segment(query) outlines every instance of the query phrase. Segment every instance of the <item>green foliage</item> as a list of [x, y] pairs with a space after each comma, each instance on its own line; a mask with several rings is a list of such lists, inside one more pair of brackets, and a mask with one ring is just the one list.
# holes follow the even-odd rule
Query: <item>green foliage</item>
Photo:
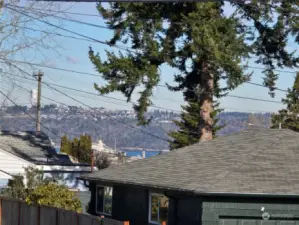
[[[187, 106], [198, 110], [196, 116], [194, 111], [187, 108], [182, 114], [182, 123], [187, 120], [186, 124], [176, 123], [179, 127], [183, 127], [181, 133], [171, 133], [182, 145], [198, 140], [198, 137], [191, 134], [194, 130], [198, 131], [205, 126], [215, 134], [215, 130], [201, 112], [205, 110], [209, 114], [218, 114], [212, 109], [213, 97], [220, 98], [250, 78], [250, 74], [245, 74], [241, 62], [253, 56], [257, 57], [256, 63], [266, 66], [264, 84], [269, 87], [271, 96], [274, 96], [275, 83], [279, 76], [273, 72], [276, 67], [292, 67], [298, 65], [298, 60], [293, 52], [289, 52], [286, 46], [290, 35], [294, 36], [299, 44], [298, 13], [297, 1], [291, 0], [273, 0], [259, 1], [255, 0], [247, 2], [229, 2], [236, 10], [231, 16], [224, 15], [223, 11], [224, 3], [220, 2], [197, 3], [193, 2], [159, 3], [112, 3], [106, 8], [99, 2], [98, 10], [110, 28], [114, 30], [114, 34], [109, 43], [113, 45], [120, 43], [129, 44], [133, 50], [124, 51], [117, 53], [105, 51], [108, 59], [104, 60], [90, 48], [89, 55], [91, 61], [104, 80], [107, 81], [107, 85], [101, 86], [95, 84], [95, 88], [102, 94], [107, 94], [113, 92], [121, 92], [130, 102], [133, 93], [138, 90], [139, 98], [133, 107], [136, 112], [140, 126], [147, 124], [151, 121], [146, 115], [148, 108], [152, 105], [151, 98], [153, 94], [153, 90], [159, 83], [161, 79], [160, 67], [166, 64], [178, 71], [173, 75], [176, 86], [167, 85], [170, 91], [182, 91], [185, 101], [193, 106]], [[192, 111], [191, 115], [187, 115], [188, 111]], [[247, 25], [252, 23], [253, 27]]]
[[34, 205], [35, 204], [49, 206], [58, 208], [62, 208], [66, 210], [70, 210], [78, 212], [82, 212], [82, 210], [81, 203], [77, 197], [74, 192], [69, 191], [67, 187], [62, 185], [60, 185], [53, 183], [47, 183], [49, 184], [44, 184], [40, 185], [33, 190], [31, 194], [26, 197], [26, 203], [30, 205]]
[[286, 105], [286, 109], [283, 109], [278, 112], [278, 114], [272, 116], [272, 128], [273, 128], [277, 129], [281, 123], [281, 127], [286, 129], [290, 129], [294, 131], [299, 132], [299, 73], [297, 73], [297, 75], [295, 79], [294, 84], [292, 89], [288, 89], [288, 92], [286, 98], [282, 100], [285, 105]]
[[61, 142], [60, 151], [67, 154], [70, 154], [71, 150], [71, 144], [66, 135], [65, 135], [61, 138]]
[[[189, 102], [187, 106], [182, 106], [181, 121], [175, 120], [174, 122], [178, 128], [178, 131], [173, 131], [168, 134], [172, 139], [170, 142], [170, 150], [172, 150], [190, 145], [194, 144], [198, 142], [200, 137], [200, 133], [198, 129], [198, 124], [201, 119], [199, 112], [200, 110], [200, 106], [198, 102]], [[213, 137], [216, 138], [216, 132], [224, 127], [223, 125], [218, 125], [219, 119], [217, 116], [223, 109], [219, 109], [219, 103], [215, 102], [214, 105], [214, 110], [211, 115], [211, 117], [214, 121], [212, 129]]]
[[72, 141], [67, 138], [67, 136], [63, 136], [61, 140], [61, 151], [77, 159], [78, 159], [79, 162], [84, 163], [91, 163], [92, 145], [92, 141], [90, 136], [86, 135], [81, 135], [79, 139], [75, 137]]
[[19, 176], [15, 175], [8, 182], [8, 189], [4, 190], [2, 194], [7, 197], [9, 197], [17, 199], [25, 200], [27, 192], [25, 188], [25, 186], [23, 182], [23, 176]]
[[[219, 97], [223, 92], [234, 88], [247, 79], [240, 64], [242, 57], [247, 57], [248, 47], [242, 35], [238, 35], [238, 20], [234, 18], [228, 18], [223, 15], [221, 3], [158, 3], [154, 4], [138, 3], [110, 3], [110, 9], [105, 9], [100, 3], [97, 8], [110, 27], [116, 30], [110, 44], [118, 42], [126, 42], [130, 36], [132, 43], [132, 48], [140, 51], [117, 55], [107, 51], [108, 60], [104, 62], [91, 48], [89, 55], [92, 62], [108, 84], [102, 87], [94, 86], [102, 94], [118, 91], [122, 92], [130, 102], [131, 96], [137, 87], [143, 87], [138, 103], [134, 105], [140, 124], [146, 124], [149, 120], [145, 118], [145, 113], [151, 104], [152, 90], [159, 83], [161, 75], [159, 69], [165, 63], [178, 70], [178, 74], [173, 77], [178, 86], [174, 87], [168, 86], [171, 91], [183, 91], [186, 102], [200, 99], [208, 89], [205, 85], [206, 79], [210, 79], [211, 74], [214, 78], [214, 96]], [[227, 81], [227, 86], [223, 88], [219, 86], [218, 82], [221, 78]], [[168, 28], [163, 27], [163, 21], [169, 21]], [[149, 18], [147, 22], [139, 20], [141, 18]], [[187, 61], [191, 61], [191, 67], [186, 66]], [[177, 48], [178, 40], [183, 40], [179, 43], [181, 47]], [[199, 96], [194, 90], [201, 92]]]
[[[82, 211], [81, 204], [79, 200], [74, 193], [68, 190], [66, 186], [58, 184], [52, 179], [48, 178], [44, 178], [43, 172], [35, 168], [31, 167], [27, 167], [25, 170], [25, 176], [15, 176], [8, 183], [8, 188], [4, 191], [3, 196], [23, 200], [30, 204], [34, 204], [43, 205], [61, 208], [75, 211], [80, 212]], [[26, 178], [26, 186], [24, 183], [24, 177]]]

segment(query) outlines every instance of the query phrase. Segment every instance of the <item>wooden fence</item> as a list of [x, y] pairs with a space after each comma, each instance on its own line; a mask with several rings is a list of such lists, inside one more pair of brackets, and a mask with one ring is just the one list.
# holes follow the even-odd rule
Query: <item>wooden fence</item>
[[82, 214], [74, 212], [61, 209], [43, 206], [28, 206], [25, 202], [13, 199], [4, 198], [0, 198], [0, 225], [129, 225], [129, 222], [125, 222], [117, 221], [111, 219], [105, 218], [101, 218], [85, 214]]

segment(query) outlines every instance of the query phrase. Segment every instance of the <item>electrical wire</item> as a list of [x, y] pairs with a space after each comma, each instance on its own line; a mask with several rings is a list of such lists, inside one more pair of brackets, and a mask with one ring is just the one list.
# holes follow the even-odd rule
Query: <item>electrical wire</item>
[[[146, 134], [157, 139], [167, 142], [169, 142], [169, 140], [164, 138], [162, 138], [156, 135], [146, 131], [140, 128], [134, 126], [118, 119], [112, 116], [108, 115], [105, 115], [110, 118], [112, 118], [111, 119], [123, 124], [130, 128], [138, 130], [142, 133]], [[94, 108], [83, 102], [78, 100], [75, 98], [59, 90], [58, 89], [51, 86], [46, 83], [43, 83], [47, 86], [52, 89], [61, 94], [86, 107], [90, 109], [94, 110]], [[30, 77], [32, 75], [22, 69], [15, 65], [12, 65], [20, 71], [26, 74]], [[91, 114], [94, 118], [98, 118], [92, 112]]]
[[[273, 113], [275, 112], [270, 112], [258, 110], [246, 109], [239, 108], [227, 107], [225, 106], [220, 108], [224, 109], [239, 110], [245, 110], [249, 112], [253, 112], [268, 113]], [[62, 105], [68, 106], [70, 106], [66, 104], [61, 102], [45, 96], [43, 94], [41, 97], [48, 100]], [[29, 94], [30, 92], [31, 91], [15, 83], [13, 83], [15, 86], [28, 92]], [[21, 77], [21, 76], [14, 75], [14, 76], [19, 77], [24, 79], [29, 80], [36, 82], [36, 80], [25, 77]], [[13, 82], [11, 81], [9, 82], [4, 80], [2, 81], [10, 84]], [[13, 75], [14, 74], [3, 72], [7, 74]], [[49, 83], [47, 84], [54, 85], [50, 83]], [[171, 111], [173, 110], [168, 109]], [[176, 111], [179, 112], [181, 111]], [[46, 81], [45, 83], [47, 83]], [[67, 86], [66, 88], [68, 88]], [[116, 104], [118, 104], [117, 102]]]
[[[32, 16], [20, 11], [10, 7], [5, 4], [6, 7], [11, 10], [19, 13], [30, 18], [46, 24], [53, 27], [57, 28], [76, 35], [95, 42], [106, 45], [110, 47], [119, 48], [117, 49], [125, 50], [132, 53], [138, 53], [136, 50], [125, 46], [116, 45], [112, 45], [104, 41], [101, 41], [97, 39], [81, 34], [65, 28], [59, 26], [48, 22], [38, 18]], [[292, 71], [288, 71], [276, 69], [272, 71], [274, 71], [286, 73], [290, 73], [293, 74], [297, 72]], [[245, 67], [254, 69], [265, 70], [265, 68], [260, 67], [246, 66]], [[168, 53], [167, 55], [169, 55]]]
[[[126, 102], [125, 100], [119, 99], [114, 97], [104, 96], [99, 95], [95, 93], [82, 90], [65, 86], [47, 82], [43, 81], [41, 82], [44, 83], [44, 84], [58, 87], [74, 91], [91, 95], [94, 95], [100, 97], [104, 97], [110, 99]], [[248, 97], [235, 95], [228, 94], [227, 97], [237, 98], [241, 99], [245, 99], [249, 100], [258, 101], [264, 102], [281, 104], [281, 101], [269, 100], [265, 99]], [[154, 105], [150, 107], [171, 111], [177, 112], [181, 112], [180, 111], [162, 107]], [[9, 74], [18, 77], [28, 80], [35, 81], [35, 80], [30, 78], [18, 76], [19, 75], [14, 75], [10, 73], [7, 74]], [[261, 85], [257, 84], [257, 86], [263, 87], [265, 86]], [[283, 90], [281, 89], [280, 89], [281, 91]], [[284, 89], [283, 91], [285, 91]]]
[[[74, 88], [69, 87], [60, 85], [53, 83], [43, 81], [41, 82], [49, 85], [74, 91], [87, 94], [92, 95], [103, 98], [111, 99], [127, 103], [129, 103], [125, 100], [113, 97], [100, 95], [95, 93], [82, 90], [81, 90]], [[169, 111], [180, 112], [180, 111], [163, 107], [155, 105], [153, 105], [149, 107], [161, 109]], [[36, 81], [35, 79], [26, 77], [19, 76], [11, 73], [3, 72], [1, 73], [7, 74], [24, 79], [32, 81]], [[114, 104], [119, 105], [119, 103], [110, 102], [106, 101], [107, 103], [111, 103]], [[123, 106], [131, 106], [127, 104]]]
[[[57, 70], [60, 71], [68, 72], [78, 74], [86, 75], [96, 77], [100, 77], [100, 75], [79, 71], [62, 68], [50, 66], [45, 65], [41, 64], [28, 62], [15, 60], [7, 59], [4, 60], [7, 61], [23, 64], [26, 64], [40, 67]], [[243, 83], [247, 83], [256, 86], [267, 88], [267, 87], [261, 84], [256, 83], [247, 81]], [[286, 92], [288, 91], [280, 88], [273, 88], [276, 90], [284, 92]], [[160, 87], [169, 88], [165, 85], [163, 85], [159, 84], [156, 86]], [[289, 72], [292, 73], [297, 73], [295, 72]], [[285, 71], [283, 72], [287, 72], [289, 71]]]
[[[14, 102], [11, 98], [0, 90], [0, 93], [14, 105], [16, 106], [24, 113], [28, 116], [35, 121], [37, 119], [33, 117], [29, 114], [29, 113], [20, 106]], [[39, 124], [45, 129], [49, 131], [56, 136], [60, 138], [62, 137], [60, 137], [50, 129], [42, 124], [42, 123]]]

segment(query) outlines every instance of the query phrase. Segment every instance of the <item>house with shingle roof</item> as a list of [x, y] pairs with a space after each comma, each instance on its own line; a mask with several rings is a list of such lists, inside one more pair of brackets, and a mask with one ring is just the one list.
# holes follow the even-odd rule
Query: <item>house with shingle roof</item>
[[299, 218], [299, 134], [289, 130], [282, 130], [255, 128], [250, 128], [244, 131], [226, 136], [219, 137], [213, 140], [196, 144], [172, 151], [168, 153], [140, 160], [113, 168], [109, 168], [85, 175], [80, 177], [91, 190], [91, 197], [89, 205], [89, 213], [96, 215], [110, 217], [116, 220], [125, 221], [130, 221], [130, 225], [137, 225], [160, 224], [164, 221], [169, 225], [258, 225], [266, 224], [271, 225], [298, 224]]
[[20, 132], [0, 131], [0, 181], [1, 185], [5, 184], [13, 175], [23, 175], [25, 171], [24, 168], [30, 166], [43, 170], [45, 176], [63, 179], [70, 188], [86, 189], [84, 185], [83, 185], [75, 178], [85, 173], [89, 173], [91, 170], [90, 165], [73, 163], [70, 159], [68, 155], [58, 154], [56, 151], [49, 138], [46, 134], [42, 133], [38, 135], [33, 131]]

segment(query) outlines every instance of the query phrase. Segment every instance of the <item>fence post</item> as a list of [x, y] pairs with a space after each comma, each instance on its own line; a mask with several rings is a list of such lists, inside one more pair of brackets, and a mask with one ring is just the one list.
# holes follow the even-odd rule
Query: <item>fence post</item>
[[37, 209], [37, 225], [40, 225], [40, 210], [41, 212], [40, 207], [38, 204]]
[[22, 224], [21, 223], [21, 220], [20, 222], [21, 218], [21, 202], [18, 202], [18, 225]]
[[124, 225], [130, 225], [130, 222], [128, 221], [124, 221]]
[[2, 200], [0, 197], [0, 225], [2, 225]]

